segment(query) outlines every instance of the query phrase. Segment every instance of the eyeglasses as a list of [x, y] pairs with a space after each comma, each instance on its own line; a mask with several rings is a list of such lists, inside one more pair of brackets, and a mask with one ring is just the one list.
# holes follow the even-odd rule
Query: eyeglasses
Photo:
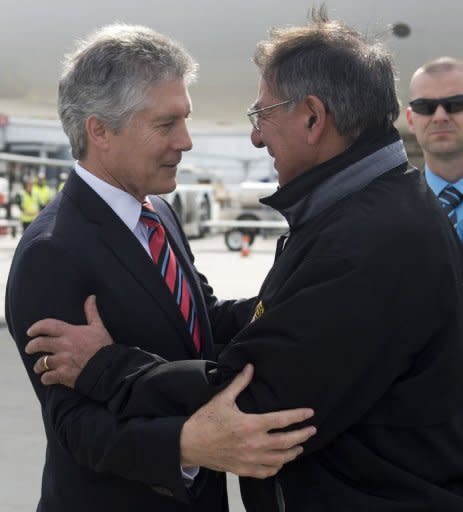
[[280, 102], [266, 107], [254, 109], [248, 109], [247, 115], [252, 125], [255, 130], [260, 131], [259, 122], [259, 113], [270, 110], [280, 106], [285, 105], [292, 102], [292, 100], [285, 100], [287, 101]]
[[423, 115], [429, 116], [434, 114], [438, 106], [441, 105], [449, 115], [451, 114], [463, 111], [463, 94], [462, 94], [449, 97], [432, 99], [426, 98], [419, 98], [412, 101], [409, 104], [413, 112]]

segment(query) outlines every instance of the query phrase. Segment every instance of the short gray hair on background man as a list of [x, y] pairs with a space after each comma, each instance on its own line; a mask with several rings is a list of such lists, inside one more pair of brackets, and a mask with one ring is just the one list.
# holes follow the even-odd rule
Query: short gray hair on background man
[[159, 82], [172, 79], [184, 79], [188, 85], [196, 78], [197, 65], [192, 58], [180, 44], [170, 38], [143, 26], [120, 24], [113, 24], [101, 28], [79, 44], [75, 52], [66, 56], [63, 73], [59, 82], [58, 111], [64, 130], [70, 141], [73, 157], [79, 159], [85, 157], [87, 150], [87, 140], [85, 126], [87, 118], [94, 115], [106, 124], [110, 130], [116, 133], [128, 122], [134, 113], [143, 109], [147, 91], [152, 86]]
[[391, 125], [399, 117], [400, 107], [396, 92], [395, 77], [391, 57], [382, 44], [377, 41], [370, 43], [359, 33], [342, 22], [329, 20], [325, 6], [317, 10], [312, 10], [310, 24], [302, 27], [271, 28], [269, 39], [259, 42], [254, 56], [254, 61], [273, 95], [284, 100], [293, 100], [289, 107], [302, 100], [308, 95], [316, 95], [324, 104], [326, 109], [333, 117], [335, 126], [340, 134], [355, 138], [366, 129]]

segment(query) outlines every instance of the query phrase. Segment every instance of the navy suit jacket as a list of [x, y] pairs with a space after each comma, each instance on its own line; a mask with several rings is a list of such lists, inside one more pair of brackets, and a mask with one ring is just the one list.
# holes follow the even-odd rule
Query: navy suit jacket
[[[7, 322], [42, 408], [47, 444], [39, 512], [110, 511], [214, 511], [227, 510], [224, 475], [202, 469], [191, 489], [186, 489], [181, 475], [179, 459], [179, 435], [186, 418], [180, 415], [164, 418], [143, 417], [124, 422], [118, 421], [106, 408], [72, 390], [60, 386], [44, 387], [32, 369], [37, 357], [25, 356], [26, 329], [40, 318], [53, 317], [77, 324], [85, 323], [83, 304], [88, 295], [95, 294], [104, 323], [118, 344], [136, 346], [172, 361], [196, 359], [195, 364], [201, 364], [181, 313], [156, 267], [134, 235], [106, 203], [73, 172], [63, 190], [26, 231], [17, 248], [9, 275], [6, 298]], [[249, 309], [248, 304], [231, 301], [218, 302], [204, 277], [196, 271], [188, 244], [174, 214], [162, 199], [153, 196], [153, 201], [164, 223], [172, 245], [189, 280], [196, 302], [203, 340], [203, 359], [214, 359], [213, 334], [220, 344], [236, 333]], [[176, 378], [171, 385], [183, 387], [181, 378]]]

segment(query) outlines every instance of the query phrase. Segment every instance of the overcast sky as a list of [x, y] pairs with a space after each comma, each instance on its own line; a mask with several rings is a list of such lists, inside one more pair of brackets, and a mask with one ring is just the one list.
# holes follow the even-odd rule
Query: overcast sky
[[[191, 91], [194, 104], [194, 119], [222, 126], [231, 123], [244, 124], [246, 107], [254, 100], [257, 88], [257, 73], [251, 59], [256, 42], [265, 37], [269, 25], [304, 24], [310, 2], [299, 0], [82, 0], [74, 3], [61, 0], [0, 0], [0, 111], [12, 114], [54, 115], [57, 83], [63, 54], [72, 48], [74, 40], [85, 35], [99, 26], [117, 21], [144, 24], [180, 40], [200, 63], [200, 80]], [[425, 2], [421, 0], [391, 0], [384, 2], [369, 0], [327, 0], [330, 16], [343, 18], [361, 30], [385, 36], [385, 40], [394, 55], [400, 75], [399, 90], [403, 101], [407, 100], [406, 93], [408, 81], [413, 70], [424, 61], [445, 54], [461, 57], [461, 20], [463, 16], [463, 2], [452, 0]], [[387, 26], [399, 22], [410, 23], [411, 35], [406, 40], [388, 36]]]

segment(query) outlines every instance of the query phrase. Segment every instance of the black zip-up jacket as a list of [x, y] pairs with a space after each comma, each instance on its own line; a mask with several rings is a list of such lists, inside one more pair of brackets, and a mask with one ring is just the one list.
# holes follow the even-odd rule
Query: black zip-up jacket
[[[132, 349], [132, 355], [116, 346], [103, 349], [90, 362], [78, 381], [79, 390], [106, 402], [121, 419], [148, 414], [173, 414], [179, 409], [191, 412], [231, 379], [249, 361], [256, 367], [254, 382], [240, 395], [239, 404], [244, 411], [262, 412], [303, 406], [314, 407], [318, 433], [305, 444], [305, 452], [299, 459], [286, 465], [275, 478], [265, 480], [241, 479], [242, 497], [248, 511], [325, 512], [351, 511], [360, 512], [463, 511], [463, 318], [462, 257], [458, 238], [418, 171], [408, 169], [407, 158], [397, 131], [363, 137], [346, 152], [288, 183], [264, 202], [284, 213], [291, 230], [262, 286], [251, 321], [222, 352], [215, 368], [211, 363], [171, 364], [169, 376], [145, 353]], [[189, 395], [172, 392], [169, 383], [177, 370]], [[125, 367], [126, 381], [111, 384], [111, 366]]]

